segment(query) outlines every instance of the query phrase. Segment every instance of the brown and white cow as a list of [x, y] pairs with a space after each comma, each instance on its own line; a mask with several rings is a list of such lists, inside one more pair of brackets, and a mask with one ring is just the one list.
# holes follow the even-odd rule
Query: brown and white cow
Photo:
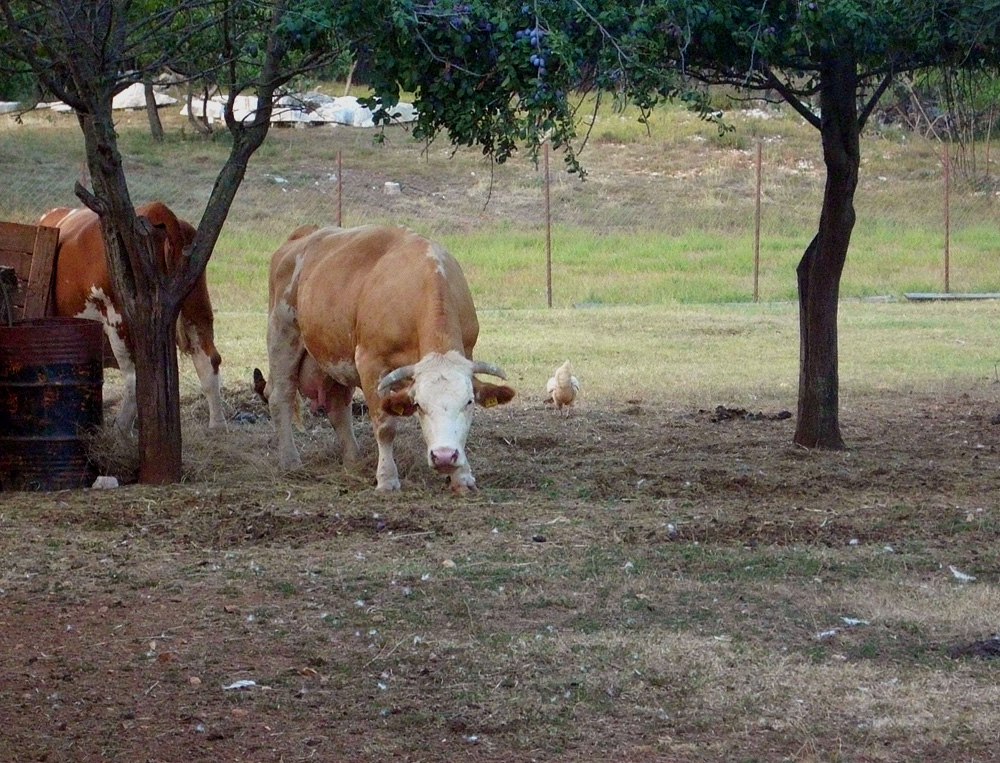
[[[80, 317], [102, 321], [115, 358], [124, 378], [124, 392], [116, 417], [116, 426], [123, 431], [129, 430], [136, 416], [135, 369], [130, 349], [131, 343], [142, 339], [130, 334], [116, 299], [105, 257], [105, 251], [97, 214], [88, 209], [55, 208], [45, 213], [37, 224], [59, 228], [59, 239], [54, 268], [54, 311], [56, 315]], [[213, 312], [205, 278], [203, 273], [182, 303], [176, 328], [177, 346], [191, 356], [209, 407], [209, 427], [224, 425], [221, 401], [219, 369], [221, 358], [214, 344]], [[137, 208], [137, 214], [146, 217], [154, 227], [163, 232], [163, 249], [159, 258], [160, 265], [169, 269], [194, 239], [195, 229], [188, 223], [179, 219], [164, 203], [154, 202]]]
[[270, 372], [265, 392], [277, 432], [280, 464], [287, 469], [302, 465], [292, 435], [292, 423], [298, 404], [299, 390], [313, 403], [322, 402], [339, 439], [345, 465], [359, 461], [359, 449], [351, 425], [351, 402], [354, 389], [360, 386], [366, 399], [378, 447], [377, 490], [388, 491], [401, 487], [392, 449], [398, 417], [417, 414], [427, 449], [427, 462], [434, 471], [448, 476], [452, 490], [460, 493], [476, 488], [465, 449], [475, 403], [486, 406], [509, 402], [516, 394], [510, 386], [485, 383], [474, 376], [480, 373], [506, 378], [502, 370], [493, 364], [471, 360], [479, 329], [472, 297], [458, 262], [440, 245], [404, 228], [369, 226], [350, 229], [305, 227], [296, 230], [272, 256], [269, 283], [268, 355]]

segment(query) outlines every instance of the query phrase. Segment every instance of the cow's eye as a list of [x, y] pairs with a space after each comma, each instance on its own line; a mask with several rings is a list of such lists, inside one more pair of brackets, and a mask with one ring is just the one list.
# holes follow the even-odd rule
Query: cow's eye
[[474, 399], [469, 399], [466, 404], [466, 408], [473, 406], [475, 402]]

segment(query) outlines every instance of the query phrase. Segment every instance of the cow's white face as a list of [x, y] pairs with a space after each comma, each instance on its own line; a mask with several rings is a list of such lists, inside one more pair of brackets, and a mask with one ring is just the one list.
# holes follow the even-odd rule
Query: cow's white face
[[432, 352], [415, 365], [413, 382], [408, 392], [414, 404], [427, 448], [428, 465], [442, 474], [448, 474], [467, 466], [465, 446], [475, 406], [475, 398], [472, 381], [472, 363], [458, 352], [451, 351], [444, 355]]

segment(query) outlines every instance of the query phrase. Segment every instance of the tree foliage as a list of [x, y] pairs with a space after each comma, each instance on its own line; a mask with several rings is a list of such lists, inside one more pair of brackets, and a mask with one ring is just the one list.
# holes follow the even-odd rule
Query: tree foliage
[[[307, 2], [235, 0], [181, 0], [172, 4], [150, 0], [0, 0], [0, 11], [5, 23], [0, 40], [0, 57], [20, 63], [43, 87], [73, 107], [80, 125], [87, 156], [91, 187], [76, 185], [77, 196], [99, 215], [110, 275], [133, 340], [130, 349], [135, 361], [139, 415], [140, 480], [148, 482], [171, 482], [180, 479], [181, 451], [177, 362], [173, 333], [181, 301], [204, 271], [250, 159], [266, 137], [276, 97], [291, 79], [326, 64], [348, 48], [339, 32], [348, 24], [337, 16], [339, 7]], [[228, 97], [224, 118], [232, 140], [230, 154], [219, 172], [183, 265], [166, 274], [159, 268], [152, 230], [136, 216], [118, 143], [111, 106], [113, 96], [134, 82], [141, 82], [164, 65], [197, 77], [216, 79]], [[235, 118], [235, 98], [244, 94], [257, 96], [257, 109], [247, 118]], [[315, 24], [309, 14], [321, 14], [327, 23]]]
[[818, 128], [820, 119], [814, 107], [824, 56], [849, 54], [856, 63], [860, 97], [879, 95], [882, 82], [900, 73], [951, 63], [977, 68], [995, 57], [999, 0], [780, 0], [776, 2], [737, 0], [423, 0], [394, 0], [365, 27], [361, 53], [371, 56], [372, 88], [389, 104], [403, 91], [414, 94], [419, 108], [416, 136], [429, 139], [445, 129], [456, 144], [478, 146], [501, 162], [520, 146], [536, 147], [543, 139], [566, 148], [571, 166], [579, 167], [573, 149], [580, 123], [574, 96], [593, 89], [646, 109], [666, 97], [685, 99], [707, 116], [706, 100], [692, 81], [728, 85], [741, 90], [770, 92], [786, 100]]
[[784, 100], [820, 132], [827, 178], [819, 226], [797, 269], [800, 310], [799, 402], [795, 442], [810, 447], [840, 447], [837, 306], [840, 280], [855, 222], [854, 196], [860, 170], [860, 132], [895, 76], [942, 65], [982, 70], [996, 62], [1000, 0], [555, 0], [477, 2], [393, 0], [389, 19], [371, 38], [377, 48], [375, 90], [391, 100], [401, 88], [416, 92], [419, 136], [430, 137], [445, 129], [456, 144], [476, 144], [501, 161], [522, 141], [535, 149], [544, 139], [564, 148], [571, 169], [580, 167], [574, 147], [578, 122], [567, 94], [591, 87], [634, 102], [646, 110], [664, 97], [683, 97], [706, 113], [695, 83], [722, 85]]
[[589, 90], [628, 100], [647, 109], [662, 97], [681, 95], [677, 77], [664, 70], [649, 78], [644, 68], [631, 66], [625, 48], [648, 33], [644, 16], [634, 17], [632, 3], [585, 4], [571, 0], [430, 1], [417, 3], [405, 0], [391, 3], [389, 15], [367, 33], [358, 54], [371, 57], [370, 84], [387, 110], [403, 92], [414, 94], [418, 112], [414, 136], [430, 140], [444, 130], [456, 145], [476, 145], [500, 163], [524, 145], [533, 153], [544, 140], [564, 150], [571, 171], [580, 169], [574, 144], [580, 120], [578, 95]]

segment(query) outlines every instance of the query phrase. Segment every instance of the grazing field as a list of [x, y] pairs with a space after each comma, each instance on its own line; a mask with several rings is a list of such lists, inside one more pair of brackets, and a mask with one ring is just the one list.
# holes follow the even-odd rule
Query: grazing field
[[[996, 301], [910, 304], [875, 278], [840, 305], [843, 452], [814, 452], [792, 446], [797, 370], [797, 308], [793, 302], [657, 299], [515, 307], [504, 297], [503, 249], [467, 269], [481, 309], [479, 356], [503, 365], [519, 395], [510, 405], [478, 412], [468, 444], [480, 492], [465, 500], [449, 495], [424, 463], [416, 425], [403, 426], [396, 451], [404, 490], [387, 496], [373, 492], [375, 449], [367, 418], [354, 422], [365, 458], [360, 472], [346, 473], [333, 455], [330, 426], [307, 415], [297, 435], [305, 467], [289, 474], [276, 468], [267, 411], [249, 386], [253, 366], [266, 367], [263, 309], [266, 253], [241, 258], [231, 245], [211, 274], [229, 429], [210, 435], [191, 365], [182, 357], [185, 481], [175, 486], [0, 494], [0, 758], [7, 761], [679, 761], [986, 761], [1000, 758], [1000, 590], [1000, 440]], [[568, 357], [583, 385], [574, 415], [563, 418], [542, 401], [546, 377]], [[126, 477], [135, 464], [99, 443], [106, 471]], [[604, 288], [593, 274], [581, 279], [580, 291]], [[118, 380], [108, 375], [108, 403], [113, 406]], [[448, 244], [466, 262], [459, 237]], [[793, 281], [794, 259], [780, 278]]]

